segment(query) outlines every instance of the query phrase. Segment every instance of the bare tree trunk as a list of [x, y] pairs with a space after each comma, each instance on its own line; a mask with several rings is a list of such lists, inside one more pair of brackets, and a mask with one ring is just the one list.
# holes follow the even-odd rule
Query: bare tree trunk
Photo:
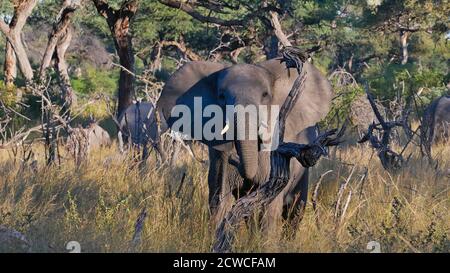
[[[41, 64], [39, 71], [39, 79], [44, 80], [45, 76], [45, 72], [48, 67], [50, 67], [51, 63], [55, 58], [55, 52], [57, 47], [61, 40], [68, 38], [63, 36], [66, 36], [71, 23], [71, 19], [74, 13], [79, 6], [79, 2], [71, 0], [65, 0], [61, 9], [57, 17], [51, 33], [50, 32], [49, 39], [47, 45]], [[64, 53], [70, 43], [70, 38], [69, 38], [66, 49], [65, 48]], [[71, 32], [70, 35], [71, 38]]]
[[349, 59], [347, 64], [348, 66], [348, 72], [351, 73], [352, 73], [353, 64], [354, 54], [352, 53], [351, 57]]
[[72, 38], [71, 19], [77, 9], [80, 5], [78, 1], [69, 0], [65, 0], [57, 17], [51, 33], [50, 33], [49, 38], [39, 71], [39, 78], [41, 81], [45, 81], [46, 70], [54, 60], [54, 65], [57, 72], [58, 72], [59, 82], [62, 92], [62, 96], [64, 103], [64, 110], [69, 110], [76, 101], [69, 77], [67, 64], [65, 60], [65, 54], [70, 44]]
[[[113, 34], [115, 42], [116, 49], [118, 53], [121, 65], [133, 73], [135, 73], [135, 64], [134, 55], [132, 51], [132, 44], [131, 37], [128, 33], [129, 29], [129, 25], [128, 18], [119, 19], [115, 25]], [[132, 102], [134, 94], [134, 76], [126, 71], [122, 69], [120, 73], [119, 83], [118, 106], [118, 116], [120, 116]]]
[[278, 41], [277, 37], [273, 34], [271, 34], [266, 40], [264, 43], [264, 50], [266, 57], [266, 59], [270, 59], [275, 58], [278, 54]]
[[275, 11], [271, 11], [270, 13], [271, 17], [271, 24], [273, 28], [275, 36], [277, 37], [279, 41], [283, 46], [283, 47], [292, 46], [291, 42], [290, 42], [285, 34], [282, 29], [281, 24], [279, 21], [278, 15]]
[[269, 28], [271, 32], [270, 36], [269, 36], [264, 45], [264, 49], [267, 60], [268, 59], [274, 58], [278, 56], [279, 46], [279, 42], [284, 46], [282, 47], [292, 46], [291, 42], [288, 40], [287, 36], [283, 31], [279, 19], [278, 14], [274, 11], [270, 11], [270, 19], [264, 24]]
[[118, 103], [118, 108], [117, 115], [120, 116], [131, 103], [134, 96], [134, 80], [135, 64], [134, 55], [132, 51], [132, 41], [130, 33], [130, 21], [137, 11], [138, 1], [134, 0], [128, 0], [123, 2], [120, 9], [116, 10], [110, 7], [106, 0], [92, 0], [99, 14], [105, 17], [111, 32], [117, 53], [120, 61], [120, 65], [126, 69], [121, 69], [119, 80]]
[[55, 63], [55, 67], [58, 72], [59, 79], [59, 83], [62, 91], [62, 97], [65, 104], [64, 108], [69, 109], [77, 104], [77, 100], [73, 89], [71, 84], [70, 79], [68, 72], [68, 66], [65, 59], [65, 54], [70, 44], [72, 37], [73, 30], [69, 27], [66, 32], [61, 38], [59, 42], [56, 47], [54, 57]]
[[408, 42], [409, 32], [407, 31], [402, 31], [404, 30], [400, 31], [400, 38], [402, 50], [402, 59], [401, 64], [404, 65], [408, 62], [409, 55], [408, 50]]
[[14, 83], [14, 81], [17, 75], [16, 58], [13, 48], [10, 42], [6, 42], [5, 55], [4, 67], [4, 71], [5, 75], [4, 74], [5, 83], [7, 87], [11, 87]]
[[10, 45], [13, 49], [21, 71], [24, 77], [27, 82], [31, 82], [33, 79], [33, 71], [21, 38], [21, 33], [27, 19], [30, 15], [37, 3], [37, 0], [25, 0], [19, 2], [14, 8], [14, 14], [9, 25], [8, 25], [2, 20], [0, 20], [0, 31], [4, 34]]
[[33, 70], [30, 63], [25, 49], [22, 42], [20, 33], [15, 31], [14, 30], [11, 34], [11, 39], [8, 39], [13, 47], [16, 55], [20, 70], [22, 74], [27, 82], [31, 82], [33, 79]]

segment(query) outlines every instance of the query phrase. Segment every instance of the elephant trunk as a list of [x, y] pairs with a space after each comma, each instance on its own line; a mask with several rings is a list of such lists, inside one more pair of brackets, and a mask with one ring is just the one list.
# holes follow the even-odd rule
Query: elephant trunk
[[[248, 119], [240, 120], [239, 122], [237, 114], [235, 116], [235, 124], [237, 127], [235, 131], [235, 144], [236, 148], [240, 161], [239, 171], [242, 177], [249, 180], [253, 180], [255, 178], [258, 168], [258, 139], [252, 139], [252, 135], [250, 131], [249, 121]], [[243, 136], [239, 137], [237, 136], [238, 130], [242, 130]], [[242, 123], [246, 124], [244, 128], [238, 128], [241, 126], [237, 125]]]
[[240, 171], [242, 176], [246, 179], [252, 180], [256, 175], [258, 167], [258, 144], [257, 140], [240, 140], [236, 142], [236, 148], [240, 161]]

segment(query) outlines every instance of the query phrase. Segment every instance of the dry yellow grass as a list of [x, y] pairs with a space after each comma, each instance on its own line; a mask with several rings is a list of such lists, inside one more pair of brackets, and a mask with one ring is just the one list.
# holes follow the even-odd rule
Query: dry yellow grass
[[[214, 232], [210, 230], [207, 197], [207, 167], [183, 155], [176, 168], [165, 167], [157, 169], [152, 158], [146, 171], [141, 173], [124, 157], [119, 155], [115, 147], [93, 152], [87, 163], [77, 169], [70, 158], [63, 160], [59, 166], [46, 167], [43, 161], [42, 147], [34, 146], [38, 160], [37, 169], [23, 164], [6, 150], [0, 151], [0, 225], [21, 232], [27, 239], [30, 245], [25, 248], [19, 244], [0, 242], [0, 251], [67, 252], [66, 245], [68, 241], [79, 241], [82, 252], [209, 252], [212, 244]], [[268, 240], [262, 231], [242, 225], [238, 232], [234, 246], [234, 251], [245, 252], [368, 252], [366, 246], [369, 241], [380, 242], [382, 252], [450, 252], [450, 246], [450, 172], [450, 147], [438, 147], [434, 150], [440, 166], [436, 169], [414, 154], [408, 166], [399, 174], [391, 175], [384, 171], [370, 148], [365, 146], [348, 146], [331, 153], [330, 158], [322, 159], [317, 167], [313, 167], [310, 182], [310, 201], [320, 174], [333, 170], [324, 176], [318, 191], [316, 213], [309, 201], [303, 220], [291, 239]], [[136, 219], [145, 206], [147, 212], [141, 242], [135, 249], [131, 244]], [[348, 180], [340, 198], [340, 206], [336, 213], [336, 203], [339, 198], [339, 188]], [[181, 178], [186, 171], [185, 184], [179, 189]]]

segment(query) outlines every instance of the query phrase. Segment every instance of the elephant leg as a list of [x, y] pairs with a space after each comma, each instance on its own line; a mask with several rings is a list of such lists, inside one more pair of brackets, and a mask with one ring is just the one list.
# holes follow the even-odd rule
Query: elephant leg
[[281, 226], [281, 222], [282, 218], [281, 217], [283, 210], [283, 202], [284, 190], [269, 204], [264, 213], [263, 227], [269, 234], [274, 233], [279, 234], [279, 227]]
[[[297, 228], [303, 217], [307, 201], [309, 176], [309, 170], [304, 168], [300, 163], [291, 160], [291, 173], [294, 177], [292, 183], [287, 188], [285, 196], [284, 194], [283, 210], [282, 214], [286, 224], [284, 230], [285, 235], [291, 236], [295, 235]], [[296, 143], [311, 143], [318, 135], [317, 129], [315, 126], [311, 126], [300, 132], [296, 137]]]
[[231, 192], [230, 175], [232, 172], [232, 168], [228, 163], [228, 154], [223, 152], [217, 151], [209, 147], [209, 168], [208, 177], [209, 199], [209, 203], [212, 225], [215, 228], [225, 216], [231, 208], [235, 200]]
[[308, 186], [309, 170], [305, 168], [299, 180], [295, 181], [293, 189], [286, 196], [284, 201], [283, 210], [283, 219], [287, 222], [284, 230], [285, 234], [289, 237], [295, 235], [295, 231], [297, 230], [298, 226], [301, 221], [303, 217], [307, 201], [308, 191]]

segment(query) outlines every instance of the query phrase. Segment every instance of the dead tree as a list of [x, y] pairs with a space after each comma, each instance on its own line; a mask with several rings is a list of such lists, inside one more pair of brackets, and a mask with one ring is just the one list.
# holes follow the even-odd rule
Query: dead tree
[[1, 99], [0, 101], [0, 149], [7, 149], [18, 145], [23, 143], [27, 139], [29, 135], [35, 132], [40, 132], [40, 125], [27, 129], [23, 127], [17, 130], [12, 130], [12, 124], [13, 120], [19, 117], [29, 121], [30, 119], [22, 115], [16, 111], [12, 107], [5, 105]]
[[10, 42], [6, 42], [5, 50], [4, 71], [5, 76], [4, 74], [5, 83], [7, 88], [11, 88], [14, 84], [14, 81], [17, 75], [16, 58], [13, 48]]
[[304, 85], [306, 77], [306, 72], [302, 72], [302, 63], [306, 60], [304, 55], [296, 49], [288, 46], [283, 53], [284, 60], [288, 68], [295, 68], [299, 71], [299, 76], [295, 81], [292, 88], [280, 110], [278, 126], [279, 130], [279, 145], [277, 150], [271, 152], [271, 167], [269, 180], [263, 184], [255, 191], [239, 199], [219, 225], [216, 231], [216, 240], [212, 248], [213, 252], [230, 252], [234, 238], [234, 232], [241, 221], [249, 218], [259, 209], [264, 209], [283, 189], [288, 184], [290, 173], [290, 162], [291, 158], [295, 158], [306, 168], [314, 166], [320, 157], [327, 154], [326, 147], [339, 145], [341, 136], [343, 136], [344, 126], [337, 134], [337, 129], [331, 130], [321, 135], [314, 141], [310, 144], [287, 143], [283, 143], [284, 135], [285, 121], [293, 106], [299, 98], [304, 89]]
[[56, 107], [52, 102], [50, 95], [48, 91], [48, 87], [37, 87], [34, 91], [35, 94], [40, 95], [41, 101], [41, 123], [43, 135], [45, 143], [45, 148], [46, 164], [50, 165], [56, 161], [57, 157], [57, 139], [58, 135], [57, 128], [57, 120], [55, 116], [59, 111]]
[[71, 156], [74, 160], [76, 166], [80, 166], [86, 159], [88, 155], [89, 147], [89, 131], [80, 126], [72, 129], [67, 139], [66, 145], [66, 149]]
[[21, 37], [22, 31], [27, 19], [38, 2], [37, 0], [22, 0], [24, 1], [15, 0], [13, 1], [14, 7], [14, 13], [9, 25], [2, 20], [0, 20], [0, 30], [5, 36], [7, 40], [6, 46], [5, 63], [5, 80], [8, 85], [12, 84], [16, 75], [16, 60], [17, 60], [20, 70], [24, 78], [27, 82], [31, 82], [33, 79], [33, 70], [29, 60]]
[[124, 1], [119, 9], [113, 9], [106, 0], [92, 0], [99, 14], [105, 18], [109, 27], [121, 65], [125, 69], [121, 69], [119, 80], [118, 103], [118, 107], [117, 116], [119, 117], [132, 102], [134, 95], [134, 83], [135, 63], [132, 44], [132, 39], [130, 33], [130, 22], [136, 13], [138, 6], [138, 0], [128, 0]]
[[[73, 92], [67, 70], [67, 65], [64, 58], [65, 53], [70, 43], [72, 34], [70, 29], [71, 19], [75, 11], [80, 5], [80, 0], [65, 0], [55, 22], [52, 31], [49, 36], [49, 40], [42, 60], [38, 75], [41, 82], [45, 82], [45, 72], [53, 60], [60, 79], [60, 84], [64, 100], [69, 108], [74, 100]], [[27, 19], [36, 5], [37, 0], [26, 0], [24, 1], [15, 1], [14, 14], [9, 25], [0, 20], [0, 31], [7, 37], [5, 65], [5, 79], [8, 86], [13, 83], [16, 72], [16, 59], [17, 59], [20, 69], [27, 83], [27, 87], [31, 87], [34, 77], [34, 73], [21, 38], [21, 33]]]
[[65, 0], [53, 26], [41, 64], [39, 71], [39, 79], [43, 82], [45, 81], [46, 71], [50, 66], [53, 60], [55, 68], [58, 73], [59, 83], [62, 93], [62, 98], [65, 104], [63, 109], [69, 109], [76, 100], [70, 81], [67, 64], [65, 60], [65, 54], [70, 44], [72, 37], [72, 33], [71, 22], [75, 12], [80, 6], [80, 0]]
[[[67, 65], [64, 59], [65, 53], [70, 43], [71, 37], [70, 23], [74, 13], [80, 5], [80, 0], [65, 0], [55, 22], [47, 44], [39, 71], [36, 76], [37, 80], [34, 80], [34, 73], [30, 63], [21, 38], [21, 31], [27, 19], [36, 5], [37, 0], [24, 0], [15, 2], [14, 11], [14, 15], [9, 25], [0, 20], [0, 31], [7, 37], [7, 42], [13, 50], [15, 54], [9, 53], [9, 57], [15, 55], [17, 59], [20, 69], [26, 81], [26, 86], [34, 94], [41, 98], [41, 129], [45, 141], [47, 165], [53, 163], [57, 157], [57, 141], [59, 129], [67, 126], [69, 118], [67, 110], [73, 102], [73, 92], [71, 88], [70, 81], [67, 71]], [[62, 111], [66, 113], [60, 116], [61, 109], [53, 102], [49, 90], [49, 82], [46, 83], [45, 74], [47, 68], [51, 65], [53, 60], [60, 79], [60, 84], [63, 96], [65, 102]], [[13, 62], [8, 62], [8, 70], [12, 66]], [[6, 74], [14, 74], [12, 70]]]
[[[367, 97], [374, 113], [379, 123], [372, 122], [369, 126], [367, 132], [357, 143], [364, 143], [368, 141], [374, 149], [378, 150], [378, 156], [384, 168], [388, 171], [396, 171], [400, 169], [404, 166], [405, 160], [403, 157], [403, 153], [408, 145], [412, 141], [412, 136], [410, 137], [400, 153], [397, 153], [392, 150], [390, 146], [391, 134], [394, 128], [398, 127], [403, 128], [407, 127], [407, 121], [410, 110], [404, 111], [404, 115], [398, 120], [390, 121], [385, 121], [385, 118], [381, 114], [377, 107], [372, 95], [368, 91], [366, 86]], [[381, 133], [381, 140], [378, 136], [374, 135], [374, 131]]]

